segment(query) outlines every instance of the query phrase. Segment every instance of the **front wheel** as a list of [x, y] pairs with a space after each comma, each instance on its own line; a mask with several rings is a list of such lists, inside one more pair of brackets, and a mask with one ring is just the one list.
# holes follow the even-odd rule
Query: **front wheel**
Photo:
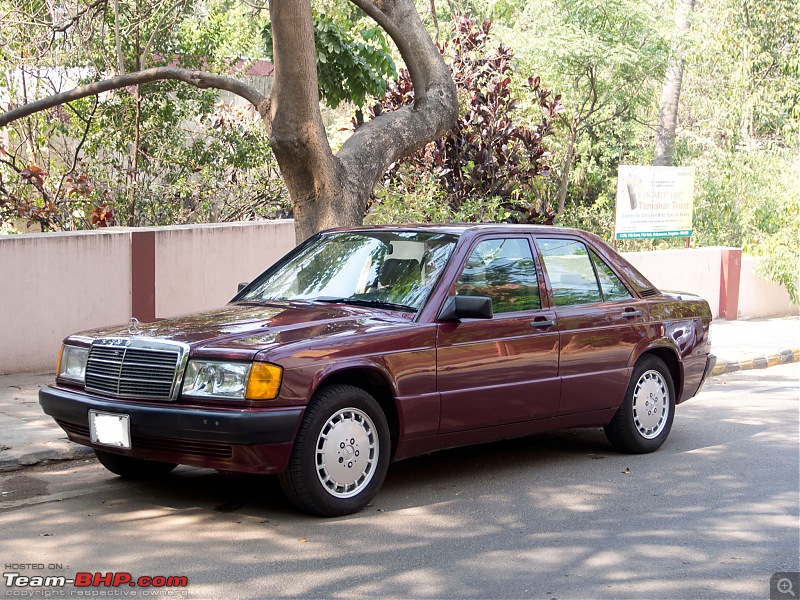
[[375, 496], [383, 481], [388, 467], [390, 450], [390, 436], [386, 417], [375, 399], [363, 389], [347, 385], [334, 385], [321, 389], [311, 400], [299, 429], [287, 470], [280, 475], [280, 483], [289, 500], [300, 509], [311, 514], [327, 517], [340, 516], [360, 511]]
[[160, 477], [167, 474], [176, 468], [177, 464], [153, 461], [134, 458], [97, 449], [94, 449], [95, 453], [100, 463], [108, 470], [124, 478], [133, 479], [150, 479]]
[[611, 422], [605, 426], [605, 433], [612, 445], [619, 450], [631, 453], [647, 453], [655, 451], [664, 443], [670, 432], [674, 416], [675, 404], [675, 394], [673, 380], [667, 367], [661, 359], [652, 355], [646, 355], [636, 363], [624, 400]]

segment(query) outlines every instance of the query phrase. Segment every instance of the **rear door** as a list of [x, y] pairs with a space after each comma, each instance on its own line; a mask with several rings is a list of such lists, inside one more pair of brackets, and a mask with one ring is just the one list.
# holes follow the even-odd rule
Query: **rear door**
[[459, 322], [438, 323], [437, 364], [437, 379], [442, 405], [440, 431], [449, 432], [517, 422], [555, 415], [558, 407], [559, 383], [557, 374], [559, 340], [554, 311], [542, 308], [541, 296], [545, 288], [540, 286], [540, 275], [535, 264], [529, 235], [483, 237], [475, 242], [453, 286], [453, 292], [460, 295], [488, 296], [492, 298], [494, 314], [492, 319], [464, 319]]
[[561, 396], [558, 414], [564, 415], [616, 407], [623, 398], [630, 376], [629, 361], [634, 349], [646, 335], [645, 311], [646, 303], [635, 298], [623, 281], [589, 245], [579, 238], [547, 236], [537, 236], [536, 240], [559, 327], [560, 345], [559, 375], [562, 381]]

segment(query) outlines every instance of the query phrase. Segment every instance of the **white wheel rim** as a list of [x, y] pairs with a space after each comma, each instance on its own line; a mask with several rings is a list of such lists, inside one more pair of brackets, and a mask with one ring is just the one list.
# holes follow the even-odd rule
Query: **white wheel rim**
[[366, 413], [356, 408], [345, 408], [333, 414], [323, 426], [317, 439], [315, 457], [318, 478], [327, 492], [336, 498], [350, 498], [360, 493], [370, 482], [374, 475], [379, 453], [379, 441], [374, 423]]
[[665, 380], [661, 373], [655, 370], [648, 370], [640, 376], [634, 388], [632, 405], [634, 425], [641, 436], [646, 439], [652, 439], [658, 436], [664, 429], [668, 420], [670, 407], [669, 398], [669, 391]]

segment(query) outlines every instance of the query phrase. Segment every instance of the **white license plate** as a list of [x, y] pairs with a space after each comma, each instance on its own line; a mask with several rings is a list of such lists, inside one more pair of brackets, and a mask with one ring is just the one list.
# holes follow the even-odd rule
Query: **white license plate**
[[131, 449], [130, 432], [130, 422], [129, 415], [106, 413], [93, 410], [89, 410], [89, 414], [90, 436], [93, 443], [127, 449]]

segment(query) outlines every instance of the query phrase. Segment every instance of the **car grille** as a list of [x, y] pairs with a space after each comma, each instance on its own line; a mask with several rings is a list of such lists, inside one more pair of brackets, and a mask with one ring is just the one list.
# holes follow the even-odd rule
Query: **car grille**
[[[170, 439], [132, 435], [132, 446], [137, 449], [141, 448], [192, 456], [221, 459], [232, 458], [234, 449], [230, 445], [214, 442]], [[56, 419], [57, 424], [68, 433], [85, 438], [90, 438], [90, 431], [88, 427]]]
[[213, 442], [181, 440], [176, 440], [160, 438], [139, 436], [134, 436], [132, 440], [132, 447], [160, 451], [192, 456], [198, 456], [210, 458], [224, 459], [231, 458], [233, 454], [233, 450], [230, 445]]
[[186, 353], [183, 347], [158, 341], [149, 342], [145, 339], [106, 339], [96, 340], [91, 347], [87, 361], [85, 377], [85, 389], [118, 398], [132, 398], [154, 400], [173, 400], [182, 360]]

